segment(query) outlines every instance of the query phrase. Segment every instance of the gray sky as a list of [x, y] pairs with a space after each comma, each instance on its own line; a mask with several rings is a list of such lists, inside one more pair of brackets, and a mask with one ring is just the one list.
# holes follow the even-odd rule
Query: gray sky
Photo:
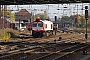
[[[38, 5], [40, 4], [32, 5], [8, 5], [8, 9], [12, 10], [18, 10], [19, 8], [19, 10], [23, 8], [28, 10], [30, 13], [31, 11], [35, 14], [40, 13], [44, 13], [42, 12], [47, 11], [50, 18], [54, 18], [54, 16], [57, 16], [61, 18], [64, 14], [64, 16], [69, 16], [75, 14], [83, 14], [84, 16], [85, 11], [80, 9], [83, 9], [81, 8], [85, 9], [85, 6], [89, 6], [89, 3], [72, 3], [70, 4], [44, 4]], [[66, 7], [68, 8], [63, 8]], [[60, 10], [57, 10], [58, 9]], [[14, 12], [15, 12], [16, 11], [14, 11]]]

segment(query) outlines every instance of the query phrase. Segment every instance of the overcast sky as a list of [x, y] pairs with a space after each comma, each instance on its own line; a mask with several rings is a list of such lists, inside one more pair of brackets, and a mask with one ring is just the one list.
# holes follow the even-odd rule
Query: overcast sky
[[[15, 13], [15, 10], [19, 10], [23, 8], [28, 10], [30, 13], [31, 11], [35, 14], [40, 13], [44, 13], [42, 12], [47, 11], [50, 18], [54, 18], [54, 16], [57, 16], [61, 18], [64, 14], [64, 16], [69, 16], [75, 14], [83, 14], [83, 16], [85, 12], [84, 9], [85, 11], [85, 6], [86, 6], [90, 7], [89, 4], [90, 3], [72, 3], [68, 4], [44, 4], [38, 5], [40, 4], [28, 5], [10, 5], [6, 6], [9, 8], [7, 9], [14, 10]], [[82, 9], [83, 7], [83, 11]], [[60, 10], [57, 10], [58, 9]]]

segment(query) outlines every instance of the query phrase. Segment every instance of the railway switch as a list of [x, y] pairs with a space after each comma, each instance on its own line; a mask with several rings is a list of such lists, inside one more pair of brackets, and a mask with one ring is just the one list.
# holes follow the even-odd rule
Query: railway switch
[[85, 6], [85, 17], [87, 20], [88, 16], [88, 6]]

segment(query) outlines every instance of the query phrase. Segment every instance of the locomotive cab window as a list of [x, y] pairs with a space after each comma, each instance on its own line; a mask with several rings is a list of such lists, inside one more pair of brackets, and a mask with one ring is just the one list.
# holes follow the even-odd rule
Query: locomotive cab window
[[33, 23], [33, 27], [37, 27], [37, 23]]
[[26, 24], [25, 23], [21, 23], [21, 25], [23, 28]]
[[40, 23], [38, 23], [38, 27], [43, 27], [43, 25], [40, 21]]
[[47, 24], [45, 24], [45, 28], [47, 28]]

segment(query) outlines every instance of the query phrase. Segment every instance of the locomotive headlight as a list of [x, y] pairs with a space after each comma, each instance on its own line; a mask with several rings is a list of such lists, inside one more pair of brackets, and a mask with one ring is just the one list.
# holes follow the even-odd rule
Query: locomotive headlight
[[42, 28], [41, 30], [43, 30]]

